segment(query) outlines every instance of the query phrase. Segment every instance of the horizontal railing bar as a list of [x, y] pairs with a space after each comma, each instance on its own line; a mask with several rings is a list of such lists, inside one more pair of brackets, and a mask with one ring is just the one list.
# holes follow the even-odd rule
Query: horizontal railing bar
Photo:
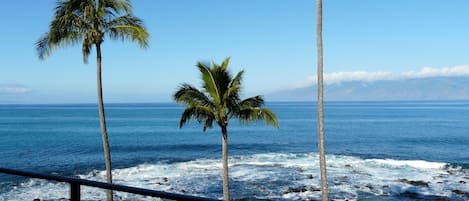
[[116, 184], [112, 184], [101, 182], [69, 177], [39, 173], [17, 170], [4, 168], [0, 168], [0, 173], [4, 173], [9, 174], [34, 178], [42, 179], [51, 180], [59, 182], [63, 182], [99, 188], [112, 190], [142, 195], [161, 198], [174, 200], [189, 201], [215, 201], [218, 199], [213, 199], [209, 198], [193, 196], [166, 192], [162, 191], [152, 190], [147, 189], [128, 186]]

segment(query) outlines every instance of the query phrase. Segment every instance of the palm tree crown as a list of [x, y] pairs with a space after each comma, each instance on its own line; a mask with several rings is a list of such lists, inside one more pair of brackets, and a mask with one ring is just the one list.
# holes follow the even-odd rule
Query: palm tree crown
[[49, 30], [36, 44], [36, 49], [40, 59], [44, 59], [50, 55], [53, 51], [64, 46], [77, 44], [82, 41], [82, 47], [83, 61], [86, 63], [91, 51], [93, 45], [101, 45], [106, 37], [119, 40], [130, 40], [137, 43], [145, 49], [148, 45], [148, 34], [141, 20], [133, 15], [130, 0], [62, 0], [57, 2], [54, 17], [49, 26]]
[[264, 104], [264, 100], [260, 95], [242, 100], [240, 99], [241, 85], [242, 78], [244, 71], [238, 72], [234, 77], [229, 73], [227, 69], [229, 62], [229, 58], [227, 58], [219, 65], [214, 63], [210, 64], [200, 63], [196, 65], [201, 73], [203, 84], [203, 92], [188, 84], [183, 84], [174, 95], [174, 98], [177, 102], [186, 104], [187, 106], [183, 112], [180, 121], [180, 128], [190, 119], [195, 119], [200, 123], [204, 123], [203, 131], [212, 127], [214, 121], [220, 126], [222, 135], [222, 152], [223, 174], [223, 196], [225, 201], [230, 200], [229, 192], [228, 161], [228, 132], [227, 128], [230, 118], [238, 118], [241, 123], [245, 124], [263, 119], [265, 123], [273, 126], [278, 127], [278, 122], [274, 113], [270, 110], [262, 107]]
[[182, 127], [186, 122], [192, 118], [204, 124], [203, 131], [212, 127], [214, 120], [220, 127], [227, 126], [230, 119], [234, 117], [244, 124], [262, 120], [267, 124], [278, 127], [278, 122], [276, 116], [271, 110], [262, 107], [264, 104], [264, 99], [260, 96], [255, 96], [242, 100], [240, 99], [241, 83], [244, 71], [238, 72], [233, 78], [228, 71], [227, 68], [230, 58], [226, 58], [220, 66], [212, 62], [212, 65], [200, 62], [196, 65], [201, 73], [203, 82], [203, 92], [188, 84], [183, 84], [174, 95], [174, 98], [177, 102], [186, 104], [187, 106], [181, 117], [179, 126]]

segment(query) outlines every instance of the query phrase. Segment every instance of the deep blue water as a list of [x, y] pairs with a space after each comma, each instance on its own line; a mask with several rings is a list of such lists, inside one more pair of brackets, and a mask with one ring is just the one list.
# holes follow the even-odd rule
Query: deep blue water
[[[458, 183], [469, 182], [469, 101], [416, 102], [327, 102], [325, 108], [326, 151], [331, 161], [330, 174], [331, 191], [335, 199], [370, 200], [432, 199], [436, 196], [443, 196], [452, 200], [466, 200], [468, 195], [456, 194], [454, 190], [469, 191], [464, 187], [459, 187]], [[232, 120], [229, 126], [229, 153], [234, 165], [230, 168], [233, 198], [262, 198], [284, 200], [317, 199], [317, 192], [293, 194], [286, 193], [289, 188], [308, 186], [317, 187], [318, 183], [300, 179], [295, 183], [284, 181], [299, 177], [308, 171], [316, 178], [315, 154], [317, 150], [316, 121], [316, 108], [314, 102], [276, 102], [266, 105], [278, 115], [280, 129], [265, 126], [261, 123], [243, 126]], [[95, 104], [78, 104], [74, 105], [0, 105], [0, 166], [4, 167], [96, 179], [93, 175], [104, 169], [102, 147], [97, 108]], [[106, 104], [106, 111], [113, 166], [121, 176], [121, 183], [148, 186], [144, 181], [129, 182], [140, 172], [146, 174], [141, 166], [167, 169], [175, 165], [187, 167], [197, 162], [218, 168], [221, 148], [220, 130], [216, 126], [204, 133], [196, 121], [180, 129], [178, 124], [182, 106], [170, 103], [151, 104]], [[177, 168], [176, 172], [167, 173], [169, 178], [178, 182], [158, 189], [215, 197], [221, 197], [221, 185], [217, 173], [207, 172], [192, 179], [204, 178], [213, 182], [202, 189], [192, 188], [196, 184], [186, 175], [187, 180], [177, 177], [185, 171]], [[0, 200], [14, 200], [25, 196], [23, 191], [53, 188], [46, 184], [0, 175]], [[385, 173], [395, 171], [394, 177], [426, 181], [425, 175], [434, 174], [437, 178], [447, 172], [453, 181], [424, 189], [393, 180], [380, 179], [373, 176], [381, 167]], [[357, 182], [358, 178], [338, 182], [343, 174], [353, 178], [354, 171], [347, 172], [345, 167], [360, 163], [370, 169], [362, 178], [365, 183]], [[275, 174], [276, 180], [252, 179], [248, 174]], [[381, 190], [361, 188], [368, 181], [373, 184], [379, 183]], [[421, 177], [406, 176], [405, 172], [420, 171]], [[446, 164], [445, 167], [429, 169], [432, 164]], [[304, 167], [310, 157], [312, 167]], [[416, 159], [424, 162], [424, 167], [415, 163]], [[279, 189], [271, 192], [262, 186]], [[349, 161], [343, 167], [334, 164]], [[368, 180], [365, 175], [373, 175]], [[410, 166], [406, 161], [414, 162]], [[136, 169], [131, 173], [125, 172]]]

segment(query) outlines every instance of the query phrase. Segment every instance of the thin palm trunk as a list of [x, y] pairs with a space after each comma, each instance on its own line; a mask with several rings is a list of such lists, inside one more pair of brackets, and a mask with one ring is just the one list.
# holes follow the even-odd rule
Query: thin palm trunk
[[227, 201], [230, 199], [229, 192], [229, 185], [228, 166], [228, 147], [227, 130], [226, 126], [222, 126], [222, 150], [223, 170], [223, 197], [225, 201]]
[[[100, 44], [96, 44], [97, 60], [97, 80], [98, 102], [98, 108], [99, 112], [100, 122], [102, 137], [103, 146], [105, 159], [107, 182], [112, 184], [111, 159], [110, 151], [109, 147], [107, 131], [106, 126], [105, 111], [104, 113], [103, 95], [102, 91], [101, 66], [102, 61], [101, 54], [101, 49]], [[112, 201], [113, 199], [113, 195], [112, 190], [107, 190], [107, 201]]]
[[323, 108], [323, 61], [322, 26], [322, 0], [317, 0], [317, 40], [318, 58], [317, 62], [318, 62], [317, 72], [318, 76], [318, 106], [317, 110], [318, 112], [317, 116], [318, 120], [318, 142], [319, 156], [320, 166], [321, 182], [322, 200], [327, 201], [328, 199], [327, 175], [326, 168], [325, 150], [324, 141], [324, 121], [323, 117], [324, 113]]

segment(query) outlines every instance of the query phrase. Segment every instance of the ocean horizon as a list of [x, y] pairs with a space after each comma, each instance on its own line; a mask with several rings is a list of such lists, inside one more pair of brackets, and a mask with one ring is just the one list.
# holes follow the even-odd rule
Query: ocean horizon
[[[328, 177], [331, 200], [469, 200], [469, 100], [451, 101], [325, 101], [325, 128]], [[195, 120], [180, 129], [178, 125], [183, 106], [175, 103], [106, 103], [106, 112], [115, 183], [171, 192], [217, 198], [222, 198], [221, 140], [220, 129], [215, 126], [204, 133]], [[261, 122], [250, 125], [240, 125], [236, 119], [231, 120], [228, 130], [229, 142], [230, 188], [232, 198], [236, 200], [320, 200], [320, 187], [317, 150], [316, 115], [316, 102], [298, 102], [276, 101], [267, 104], [278, 116], [280, 129], [264, 126]], [[97, 107], [96, 103], [65, 104], [0, 104], [0, 167], [19, 169], [101, 181], [105, 180], [105, 171]], [[0, 200], [57, 200], [68, 197], [68, 184], [9, 176], [0, 174]], [[104, 191], [92, 188], [82, 188], [83, 200], [100, 200], [106, 196]], [[122, 193], [116, 193], [121, 200], [153, 200], [148, 198]]]

